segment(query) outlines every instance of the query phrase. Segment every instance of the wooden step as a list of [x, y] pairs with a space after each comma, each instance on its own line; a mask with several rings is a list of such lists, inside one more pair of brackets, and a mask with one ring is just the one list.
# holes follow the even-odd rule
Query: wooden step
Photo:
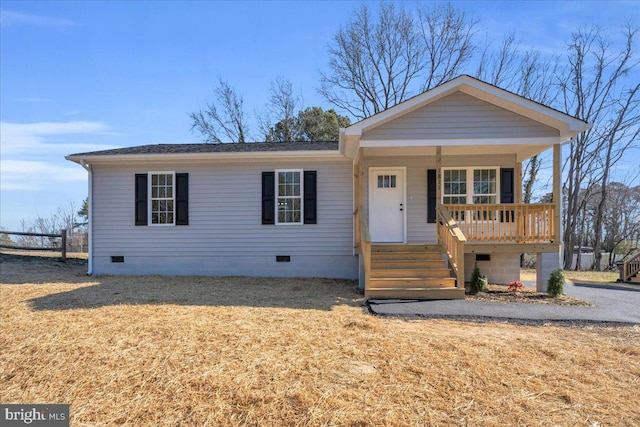
[[426, 259], [413, 260], [397, 259], [385, 259], [379, 260], [372, 261], [371, 268], [374, 269], [399, 269], [422, 268], [446, 268], [447, 262], [441, 259], [436, 260]]
[[382, 277], [371, 277], [369, 280], [369, 285], [368, 289], [391, 288], [432, 288], [455, 287], [457, 279], [449, 277]]
[[640, 276], [637, 275], [632, 277], [627, 281], [634, 283], [640, 283]]
[[405, 299], [423, 299], [427, 300], [448, 299], [464, 299], [465, 295], [464, 288], [458, 288], [446, 287], [444, 288], [378, 288], [365, 291], [365, 297], [369, 299], [388, 299], [392, 298]]
[[371, 248], [372, 248], [372, 253], [383, 252], [406, 252], [441, 253], [442, 251], [440, 245], [430, 245], [408, 244], [373, 244]]
[[384, 268], [386, 269], [371, 268], [371, 278], [423, 278], [421, 277], [430, 278], [437, 278], [450, 277], [451, 273], [450, 269], [442, 267], [443, 268], [422, 268], [400, 269]]
[[439, 252], [372, 252], [371, 257], [372, 261], [387, 260], [441, 260], [443, 255]]

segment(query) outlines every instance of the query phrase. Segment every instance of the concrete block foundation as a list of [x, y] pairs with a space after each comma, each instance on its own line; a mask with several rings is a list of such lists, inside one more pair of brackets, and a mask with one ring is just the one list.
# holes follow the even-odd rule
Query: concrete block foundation
[[520, 255], [512, 253], [496, 253], [488, 254], [491, 259], [487, 261], [477, 260], [476, 254], [469, 253], [465, 255], [465, 281], [469, 281], [476, 262], [482, 275], [486, 276], [489, 283], [498, 284], [507, 284], [515, 280], [520, 280]]
[[536, 270], [536, 290], [539, 292], [547, 292], [547, 283], [551, 273], [560, 267], [560, 253], [537, 253]]

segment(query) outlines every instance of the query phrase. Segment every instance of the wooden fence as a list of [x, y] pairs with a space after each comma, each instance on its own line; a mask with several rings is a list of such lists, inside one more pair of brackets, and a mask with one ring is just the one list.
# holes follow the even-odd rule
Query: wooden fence
[[0, 248], [19, 250], [48, 251], [57, 251], [61, 252], [61, 257], [63, 261], [66, 261], [67, 247], [67, 230], [62, 229], [59, 234], [45, 233], [16, 232], [0, 230], [0, 234], [26, 236], [56, 238], [60, 238], [60, 247], [49, 247], [17, 246], [0, 244]]

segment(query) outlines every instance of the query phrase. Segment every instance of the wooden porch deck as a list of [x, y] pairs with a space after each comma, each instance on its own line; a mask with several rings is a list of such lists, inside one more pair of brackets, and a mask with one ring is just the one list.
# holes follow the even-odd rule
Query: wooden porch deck
[[372, 244], [366, 219], [359, 208], [354, 213], [357, 225], [356, 247], [363, 258], [365, 297], [373, 298], [464, 299], [464, 280], [465, 274], [464, 253], [554, 253], [559, 251], [560, 245], [556, 238], [558, 228], [555, 219], [555, 204], [502, 204], [498, 205], [437, 205], [438, 231], [438, 245], [382, 245]]

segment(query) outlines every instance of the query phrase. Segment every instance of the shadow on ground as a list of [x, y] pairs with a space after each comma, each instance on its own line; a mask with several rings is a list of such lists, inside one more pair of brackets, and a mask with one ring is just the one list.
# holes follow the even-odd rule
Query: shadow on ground
[[27, 300], [35, 310], [58, 310], [89, 309], [119, 305], [172, 305], [195, 306], [238, 306], [328, 310], [337, 305], [360, 306], [364, 298], [358, 290], [356, 281], [335, 279], [227, 277], [173, 276], [86, 276], [86, 261], [78, 260], [63, 263], [59, 259], [1, 254], [0, 284], [12, 286], [27, 285], [41, 287], [47, 295]]
[[12, 254], [0, 253], [0, 284], [6, 285], [66, 283], [82, 283], [90, 281], [86, 274], [87, 270], [87, 259], [69, 258], [63, 262], [60, 257], [46, 257], [34, 255]]
[[54, 293], [27, 301], [37, 310], [55, 310], [88, 309], [118, 305], [171, 305], [194, 306], [238, 306], [328, 310], [337, 305], [362, 305], [362, 296], [357, 291], [357, 283], [353, 281], [332, 279], [292, 279], [229, 277], [216, 278], [212, 277], [119, 276], [98, 276], [90, 278], [95, 284], [63, 292]]

